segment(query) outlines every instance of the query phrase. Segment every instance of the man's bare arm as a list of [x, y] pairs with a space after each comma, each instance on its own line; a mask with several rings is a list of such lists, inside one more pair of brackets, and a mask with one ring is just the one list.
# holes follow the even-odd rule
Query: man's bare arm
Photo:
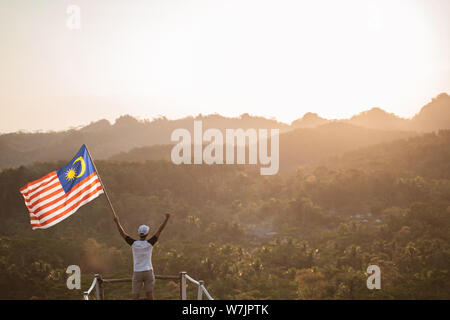
[[120, 234], [124, 239], [128, 236], [125, 232], [123, 228], [120, 223], [119, 219], [116, 215], [114, 218], [114, 222], [115, 221], [117, 227]]
[[165, 219], [163, 223], [162, 223], [157, 231], [154, 236], [158, 239], [161, 233], [165, 227], [171, 215], [170, 213], [166, 213], [165, 215]]

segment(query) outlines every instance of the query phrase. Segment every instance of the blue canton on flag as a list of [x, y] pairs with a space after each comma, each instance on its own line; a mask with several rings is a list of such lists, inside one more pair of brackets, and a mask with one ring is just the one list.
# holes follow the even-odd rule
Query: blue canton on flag
[[68, 192], [81, 181], [92, 174], [95, 170], [88, 153], [84, 144], [79, 151], [69, 163], [64, 167], [56, 171], [57, 174], [62, 187], [66, 193]]

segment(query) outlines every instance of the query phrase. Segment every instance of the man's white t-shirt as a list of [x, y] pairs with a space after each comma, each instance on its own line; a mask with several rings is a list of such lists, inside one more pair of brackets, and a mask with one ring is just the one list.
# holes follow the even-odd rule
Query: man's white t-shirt
[[148, 271], [153, 269], [151, 260], [152, 256], [152, 252], [153, 246], [157, 241], [157, 237], [154, 236], [148, 240], [135, 240], [129, 237], [125, 238], [126, 242], [132, 247], [133, 256], [134, 268], [133, 267], [134, 272]]

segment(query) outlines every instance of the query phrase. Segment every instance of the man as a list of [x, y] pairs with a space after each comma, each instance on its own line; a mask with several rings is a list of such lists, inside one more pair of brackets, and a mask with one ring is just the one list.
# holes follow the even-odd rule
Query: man
[[149, 233], [150, 229], [147, 225], [141, 225], [138, 229], [140, 240], [135, 240], [125, 233], [121, 225], [117, 216], [113, 217], [120, 234], [132, 248], [134, 267], [132, 282], [132, 298], [135, 300], [139, 299], [140, 290], [143, 283], [146, 294], [147, 300], [153, 300], [153, 291], [155, 279], [151, 260], [153, 247], [159, 238], [162, 231], [165, 227], [170, 217], [170, 213], [166, 213], [164, 222], [161, 225], [155, 234], [148, 240], [145, 240]]

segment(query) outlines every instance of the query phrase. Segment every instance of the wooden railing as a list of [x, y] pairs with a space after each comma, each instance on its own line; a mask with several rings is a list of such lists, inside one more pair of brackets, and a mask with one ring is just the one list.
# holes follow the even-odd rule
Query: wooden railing
[[186, 300], [186, 280], [188, 280], [198, 286], [197, 300], [202, 300], [202, 294], [205, 293], [206, 297], [210, 300], [214, 300], [204, 286], [204, 283], [202, 279], [198, 281], [192, 278], [184, 272], [181, 272], [181, 286], [180, 284], [181, 292], [181, 300]]
[[[203, 299], [203, 292], [209, 300], [214, 300], [204, 286], [204, 282], [202, 280], [198, 281], [189, 276], [185, 271], [179, 273], [179, 275], [155, 275], [155, 279], [164, 280], [174, 280], [179, 282], [180, 286], [180, 300], [187, 300], [186, 289], [186, 279], [198, 286], [197, 297], [198, 301]], [[95, 287], [96, 300], [104, 300], [104, 283], [118, 283], [131, 282], [133, 278], [107, 279], [103, 279], [100, 274], [95, 274], [94, 279], [89, 289], [83, 293], [83, 300], [89, 300], [89, 296]]]

